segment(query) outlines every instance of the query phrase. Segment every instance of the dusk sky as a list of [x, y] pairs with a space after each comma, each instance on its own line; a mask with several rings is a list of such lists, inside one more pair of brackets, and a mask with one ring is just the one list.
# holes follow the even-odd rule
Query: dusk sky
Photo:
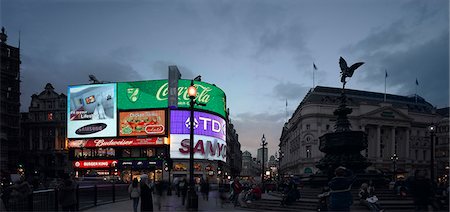
[[261, 137], [265, 133], [271, 154], [277, 151], [282, 127], [286, 119], [286, 99], [288, 119], [313, 84], [313, 62], [319, 68], [315, 73], [315, 85], [341, 87], [338, 60], [341, 55], [348, 63], [365, 62], [348, 81], [347, 88], [379, 92], [384, 92], [384, 76], [387, 69], [387, 93], [402, 95], [414, 95], [416, 89], [415, 80], [419, 81], [418, 94], [438, 108], [449, 106], [449, 0], [412, 1], [400, 0], [342, 0], [338, 1], [274, 0], [207, 1], [199, 0], [165, 1], [129, 0], [39, 0], [0, 0], [1, 25], [5, 27], [10, 45], [17, 46], [20, 32], [21, 48], [21, 94], [22, 111], [28, 111], [32, 93], [42, 92], [46, 83], [52, 83], [58, 93], [66, 93], [68, 85], [89, 83], [88, 75], [93, 74], [100, 80], [113, 82], [163, 79], [168, 77], [168, 65], [178, 65], [183, 79], [191, 79], [200, 74], [203, 81], [215, 84], [224, 90], [231, 113], [230, 118], [238, 133], [242, 151], [248, 150], [256, 158], [256, 149], [260, 147]]

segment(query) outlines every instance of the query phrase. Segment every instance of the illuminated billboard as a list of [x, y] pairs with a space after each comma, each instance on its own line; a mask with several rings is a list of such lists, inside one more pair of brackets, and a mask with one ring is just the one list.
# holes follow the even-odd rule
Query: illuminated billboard
[[117, 160], [85, 160], [83, 161], [74, 161], [73, 164], [75, 168], [85, 169], [100, 168], [109, 168], [116, 167], [116, 166], [118, 162]]
[[[215, 137], [199, 135], [194, 135], [194, 159], [218, 160], [226, 162], [226, 151], [227, 147], [226, 145], [226, 141]], [[174, 159], [189, 159], [189, 153], [190, 145], [189, 134], [170, 134], [170, 157]]]
[[[151, 81], [128, 82], [118, 83], [118, 106], [119, 110], [145, 109], [156, 108], [168, 108], [168, 80], [153, 80]], [[195, 81], [194, 83], [197, 89], [197, 93], [196, 102], [205, 104], [207, 106], [195, 105], [195, 109], [200, 109], [216, 113], [223, 117], [226, 117], [226, 98], [224, 92], [219, 88], [213, 85], [203, 82]], [[189, 108], [189, 97], [187, 92], [189, 85], [190, 87], [191, 80], [178, 80], [178, 108]]]
[[139, 136], [143, 135], [156, 136], [166, 136], [167, 129], [166, 126], [166, 110], [148, 110], [146, 111], [134, 111], [120, 112], [119, 116], [120, 118], [119, 136]]
[[[224, 119], [218, 116], [210, 114], [204, 112], [194, 111], [194, 135], [203, 135], [218, 138], [222, 140], [226, 140], [226, 123]], [[190, 134], [190, 111], [186, 110], [171, 110], [170, 119], [170, 134]]]
[[68, 141], [68, 147], [71, 148], [78, 148], [105, 147], [115, 147], [117, 146], [126, 147], [133, 146], [131, 147], [138, 146], [144, 146], [157, 145], [164, 144], [164, 138], [160, 137], [152, 137], [150, 138], [108, 138], [86, 139], [82, 139], [72, 140]]
[[68, 90], [67, 125], [67, 134], [68, 138], [106, 137], [113, 137], [117, 135], [117, 119], [116, 84], [111, 83], [109, 84], [99, 84], [85, 85], [69, 86]]

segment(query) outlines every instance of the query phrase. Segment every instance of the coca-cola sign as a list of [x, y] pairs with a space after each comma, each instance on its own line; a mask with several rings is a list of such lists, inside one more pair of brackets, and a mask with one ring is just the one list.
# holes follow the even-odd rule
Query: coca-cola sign
[[[122, 110], [159, 108], [167, 108], [168, 106], [169, 91], [168, 80], [153, 80], [151, 81], [128, 82], [122, 83], [118, 83], [118, 108]], [[226, 117], [226, 98], [224, 92], [216, 86], [203, 82], [195, 81], [194, 85], [197, 89], [196, 101], [199, 103], [206, 104], [206, 106], [196, 105], [195, 108], [213, 112], [223, 117]], [[179, 79], [177, 93], [178, 97], [178, 108], [189, 108], [189, 102], [190, 100], [187, 91], [191, 81], [189, 80], [183, 80]], [[139, 91], [139, 98], [130, 98], [130, 91], [133, 91], [133, 94]]]
[[74, 148], [95, 147], [102, 147], [125, 146], [147, 146], [164, 144], [164, 138], [159, 137], [155, 137], [153, 138], [107, 138], [91, 139], [87, 139], [69, 140], [68, 145], [69, 148]]

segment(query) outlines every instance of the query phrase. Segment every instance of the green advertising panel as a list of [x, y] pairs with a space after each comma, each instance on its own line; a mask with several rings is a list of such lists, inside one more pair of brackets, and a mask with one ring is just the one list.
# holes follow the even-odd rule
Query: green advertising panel
[[[150, 81], [143, 81], [118, 83], [118, 109], [121, 110], [140, 109], [161, 108], [168, 108], [168, 80], [152, 80]], [[224, 92], [219, 88], [213, 85], [203, 82], [195, 81], [194, 83], [197, 90], [196, 102], [206, 104], [206, 106], [195, 105], [195, 108], [204, 110], [214, 112], [226, 118], [226, 98]], [[179, 80], [178, 85], [178, 108], [189, 108], [189, 98], [187, 90], [192, 80]]]

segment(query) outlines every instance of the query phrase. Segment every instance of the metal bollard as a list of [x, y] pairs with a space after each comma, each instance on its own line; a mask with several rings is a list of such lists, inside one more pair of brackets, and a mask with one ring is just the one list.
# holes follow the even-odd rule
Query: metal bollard
[[76, 211], [79, 211], [80, 200], [79, 195], [79, 185], [77, 185], [76, 192], [76, 201], [77, 199], [76, 207]]
[[28, 211], [33, 211], [33, 194], [32, 192], [29, 196], [28, 194]]
[[54, 199], [55, 203], [54, 208], [55, 206], [54, 211], [58, 211], [59, 207], [58, 200], [58, 191], [56, 188], [54, 194], [55, 194], [55, 198]]
[[94, 187], [94, 205], [97, 206], [97, 184], [95, 184]]
[[113, 182], [112, 187], [112, 193], [113, 203], [115, 203], [116, 197], [115, 199], [116, 195], [115, 182]]

